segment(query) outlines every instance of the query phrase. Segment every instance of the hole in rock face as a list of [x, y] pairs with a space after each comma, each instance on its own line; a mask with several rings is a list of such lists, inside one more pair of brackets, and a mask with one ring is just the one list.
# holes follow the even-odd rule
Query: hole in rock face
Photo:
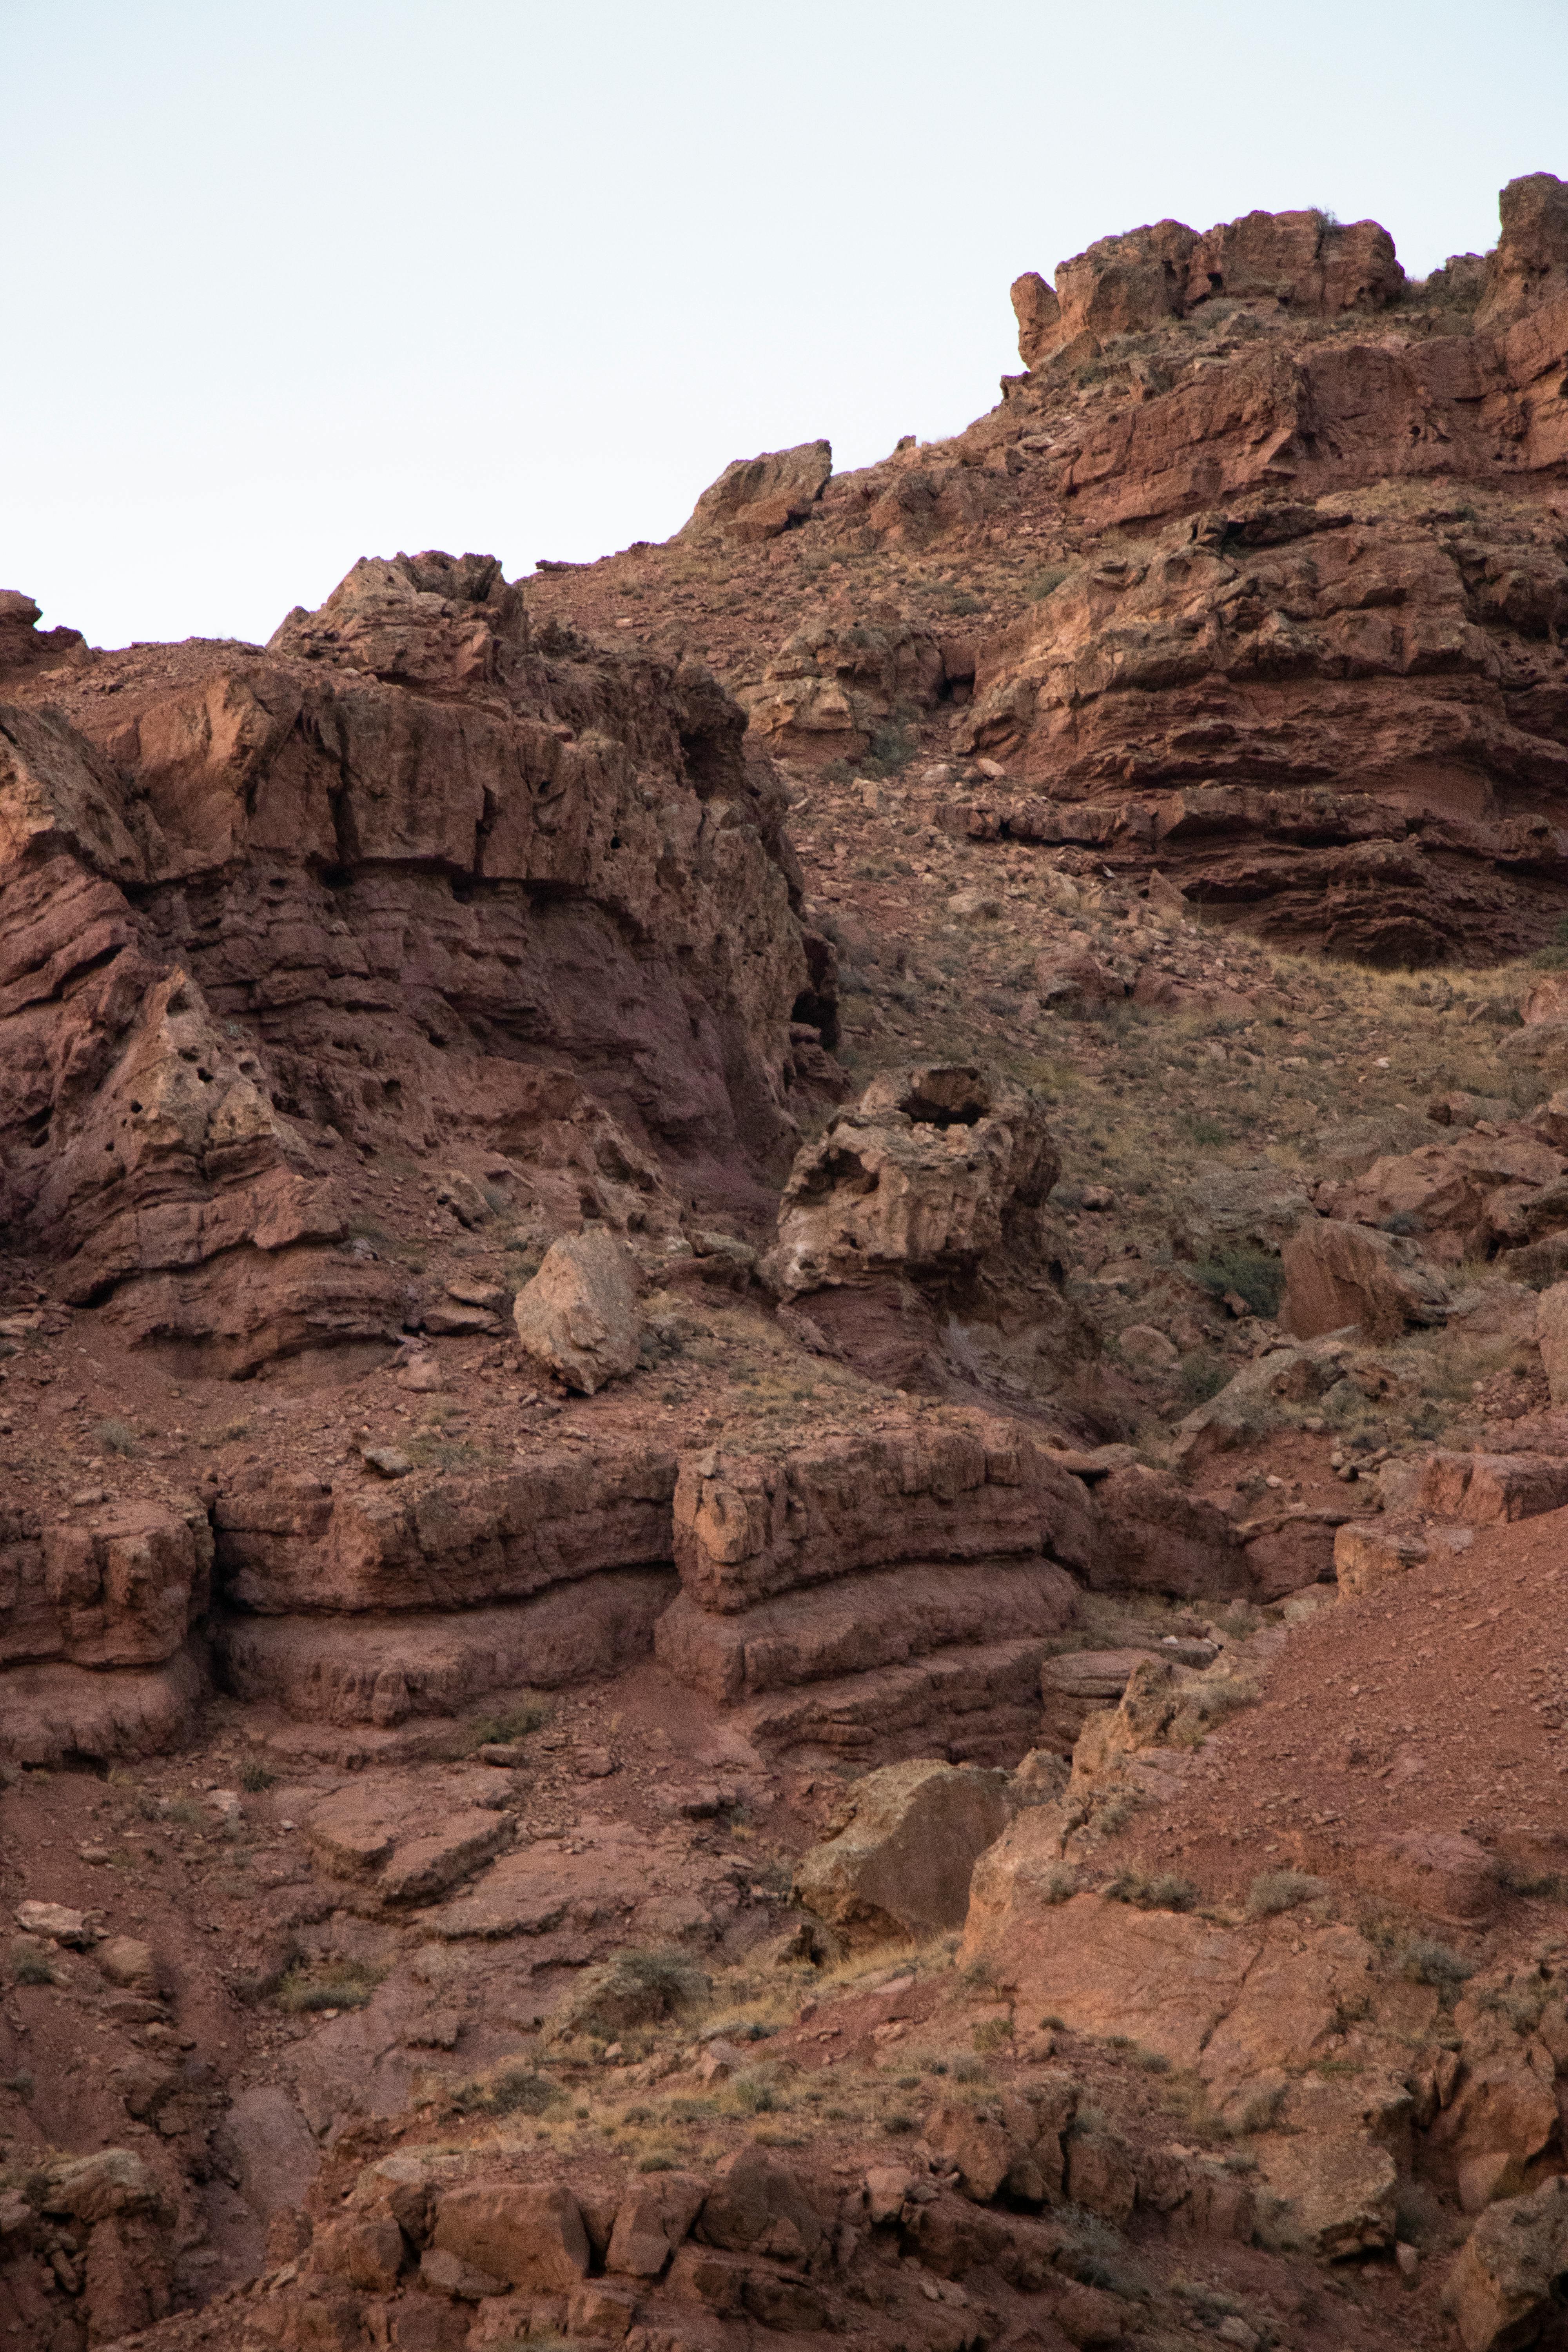
[[898, 1108], [914, 1121], [943, 1128], [958, 1125], [973, 1126], [987, 1114], [991, 1107], [989, 1091], [974, 1069], [958, 1067], [921, 1072], [919, 1082], [900, 1099]]
[[856, 1194], [867, 1194], [876, 1190], [878, 1179], [868, 1172], [857, 1154], [847, 1148], [836, 1146], [827, 1152], [801, 1186], [798, 1196], [802, 1202], [812, 1202], [825, 1199], [837, 1191]]

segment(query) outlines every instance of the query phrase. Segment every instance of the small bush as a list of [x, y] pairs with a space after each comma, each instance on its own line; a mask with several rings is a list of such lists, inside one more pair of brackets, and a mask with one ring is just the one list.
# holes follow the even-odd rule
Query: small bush
[[250, 1759], [242, 1765], [239, 1776], [241, 1789], [247, 1793], [255, 1794], [263, 1792], [275, 1785], [277, 1775], [259, 1759]]
[[882, 2128], [889, 2136], [899, 2137], [914, 2132], [917, 2128], [915, 2119], [904, 2111], [895, 2110], [882, 2118]]
[[655, 2151], [642, 2156], [638, 2160], [637, 2169], [643, 2174], [656, 2174], [671, 2171], [676, 2168], [675, 2159], [668, 2154]]
[[1245, 1912], [1249, 1918], [1267, 1917], [1290, 1909], [1322, 1894], [1325, 1888], [1322, 1881], [1307, 1874], [1289, 1869], [1259, 1873], [1250, 1882]]
[[564, 2095], [552, 2080], [523, 2061], [511, 2060], [452, 2086], [450, 2095], [461, 2113], [496, 2116], [519, 2113], [538, 2116], [564, 2103]]
[[300, 1964], [289, 1969], [278, 1987], [274, 1999], [278, 2007], [289, 2014], [365, 2007], [387, 1971], [366, 1963], [350, 1960], [334, 1960], [313, 1964]]
[[1236, 1294], [1258, 1316], [1272, 1318], [1278, 1313], [1285, 1287], [1282, 1262], [1278, 1255], [1254, 1249], [1232, 1247], [1215, 1251], [1210, 1257], [1193, 1264], [1192, 1279], [1210, 1296], [1219, 1301], [1228, 1293]]
[[139, 1444], [137, 1433], [129, 1423], [120, 1418], [109, 1417], [95, 1423], [90, 1433], [93, 1443], [100, 1451], [129, 1458], [137, 1454]]
[[682, 2013], [709, 2000], [710, 1981], [679, 1950], [631, 1948], [585, 1973], [546, 2029], [552, 2040], [574, 2033], [596, 2035], [606, 2042], [620, 2038], [626, 2030]]
[[1193, 1881], [1167, 1872], [1150, 1876], [1131, 1868], [1118, 1873], [1102, 1890], [1109, 1898], [1142, 1908], [1190, 1911], [1199, 1900], [1200, 1891]]
[[37, 1986], [52, 1984], [54, 1980], [53, 1969], [49, 1959], [46, 1954], [29, 1946], [22, 1947], [14, 1946], [11, 1959], [11, 1975], [15, 1984]]
[[731, 2103], [739, 2112], [749, 2114], [771, 2113], [778, 2105], [776, 2086], [773, 2081], [756, 2071], [745, 2070], [734, 2076], [727, 2088]]
[[997, 2018], [982, 2021], [973, 2030], [973, 2040], [974, 2049], [983, 2054], [994, 2053], [1005, 2048], [1013, 2039], [1013, 2028], [1010, 2020]]
[[1181, 1402], [1190, 1408], [1206, 1402], [1226, 1385], [1230, 1374], [1222, 1360], [1208, 1349], [1197, 1349], [1182, 1358], [1178, 1371], [1177, 1387]]
[[1038, 602], [1049, 597], [1068, 578], [1068, 570], [1066, 566], [1052, 564], [1042, 567], [1026, 592], [1029, 601]]
[[484, 1745], [516, 1743], [550, 1724], [553, 1712], [548, 1701], [532, 1696], [510, 1709], [473, 1718], [464, 1730], [465, 1751], [472, 1753]]
[[1033, 1890], [1039, 1899], [1048, 1906], [1055, 1906], [1066, 1902], [1080, 1890], [1078, 1872], [1068, 1863], [1056, 1863], [1046, 1869], [1033, 1884]]
[[1404, 1957], [1404, 1973], [1408, 1979], [1432, 1986], [1442, 1991], [1452, 1991], [1476, 1973], [1473, 1966], [1451, 1948], [1432, 1937], [1416, 1937], [1407, 1946]]

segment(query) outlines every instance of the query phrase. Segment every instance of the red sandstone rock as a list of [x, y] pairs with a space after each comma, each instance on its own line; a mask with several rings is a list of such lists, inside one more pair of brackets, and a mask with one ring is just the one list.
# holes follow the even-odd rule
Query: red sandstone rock
[[441, 2194], [437, 2206], [432, 2243], [519, 2287], [572, 2290], [589, 2269], [589, 2246], [577, 2201], [565, 2188], [521, 2183], [451, 2189]]
[[56, 1659], [97, 1668], [156, 1665], [175, 1655], [207, 1607], [213, 1545], [206, 1516], [194, 1502], [181, 1509], [151, 1503], [130, 1503], [100, 1509], [80, 1522], [61, 1521], [42, 1528], [27, 1513], [0, 1511], [0, 1561], [6, 1574], [7, 1600], [0, 1611], [0, 1665]]
[[561, 1445], [543, 1448], [510, 1472], [445, 1476], [417, 1492], [363, 1486], [338, 1495], [309, 1474], [225, 1495], [215, 1510], [217, 1565], [226, 1592], [240, 1608], [270, 1614], [422, 1609], [521, 1599], [598, 1571], [668, 1561], [671, 1556], [670, 1502], [676, 1478], [676, 1459], [658, 1446], [600, 1444], [590, 1453]]

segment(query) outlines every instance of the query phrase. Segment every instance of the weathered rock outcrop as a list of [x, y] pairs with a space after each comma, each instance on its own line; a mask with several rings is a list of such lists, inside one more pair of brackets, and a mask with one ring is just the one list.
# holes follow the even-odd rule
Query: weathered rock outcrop
[[824, 439], [748, 459], [732, 461], [701, 496], [679, 537], [689, 541], [727, 534], [741, 541], [767, 540], [803, 520], [821, 496], [832, 472], [832, 446]]
[[1512, 2352], [1512, 2347], [1551, 2343], [1550, 2331], [1561, 2309], [1562, 2280], [1568, 2272], [1568, 2178], [1549, 2178], [1529, 2195], [1506, 2199], [1491, 2206], [1476, 2223], [1454, 2263], [1445, 2285], [1444, 2304], [1456, 2324], [1466, 2352]]
[[395, 1335], [407, 1304], [401, 1268], [348, 1245], [338, 1135], [362, 1145], [502, 1160], [525, 1194], [530, 1144], [541, 1121], [572, 1119], [586, 1087], [630, 1145], [618, 1171], [624, 1197], [663, 1155], [763, 1164], [791, 1136], [785, 1086], [791, 1011], [811, 983], [771, 772], [742, 754], [743, 716], [699, 667], [672, 671], [629, 649], [597, 651], [556, 627], [531, 636], [521, 598], [490, 558], [427, 555], [358, 564], [318, 614], [293, 613], [266, 649], [192, 642], [9, 674], [18, 698], [42, 675], [50, 700], [16, 701], [0, 723], [0, 1219], [59, 1261], [66, 1296], [110, 1305], [124, 1330], [239, 1373], [277, 1354]]
[[[1097, 243], [1046, 280], [1029, 272], [1013, 289], [1026, 375], [985, 428], [1012, 474], [1049, 486], [1044, 509], [1091, 536], [1030, 611], [981, 640], [963, 745], [1005, 765], [1008, 778], [967, 803], [972, 831], [1089, 847], [1131, 866], [1157, 861], [1187, 894], [1279, 938], [1393, 964], [1518, 950], [1539, 936], [1540, 883], [1564, 883], [1565, 677], [1556, 641], [1568, 592], [1560, 532], [1534, 499], [1568, 452], [1568, 189], [1539, 173], [1503, 191], [1501, 243], [1486, 263], [1408, 289], [1385, 231], [1308, 212], [1251, 215], [1200, 236], [1173, 220]], [[1486, 517], [1436, 491], [1438, 479], [1518, 491]], [[1363, 499], [1373, 484], [1431, 477], [1432, 499]], [[1140, 536], [1097, 552], [1092, 535], [1110, 526]], [[1083, 403], [1083, 390], [1110, 377], [1120, 392]]]
[[1487, 257], [1485, 286], [1475, 315], [1478, 331], [1506, 328], [1530, 311], [1568, 291], [1568, 185], [1550, 173], [1537, 173], [1510, 181], [1500, 193], [1499, 205], [1501, 232], [1497, 248]]
[[861, 620], [838, 626], [817, 617], [795, 633], [772, 656], [757, 683], [738, 689], [752, 732], [781, 755], [815, 761], [858, 758], [872, 748], [879, 729], [934, 706], [949, 679], [948, 656], [973, 675], [973, 651], [944, 646], [937, 635], [902, 621]]
[[1298, 210], [1275, 215], [1258, 210], [1200, 235], [1173, 219], [1100, 240], [1057, 268], [1054, 299], [1033, 271], [1016, 282], [1012, 296], [1019, 321], [1019, 350], [1026, 368], [1040, 367], [1062, 347], [1082, 351], [1081, 340], [1144, 332], [1219, 299], [1255, 301], [1305, 318], [1331, 319], [1348, 311], [1376, 312], [1398, 299], [1405, 281], [1389, 234], [1373, 220], [1343, 226], [1319, 210]]
[[791, 1173], [780, 1208], [779, 1261], [782, 1282], [792, 1294], [863, 1280], [892, 1271], [939, 1273], [972, 1266], [1011, 1231], [1037, 1217], [1058, 1174], [1058, 1162], [1039, 1108], [1021, 1089], [973, 1068], [953, 1066], [883, 1073], [867, 1090], [857, 1108], [835, 1115], [820, 1142], [803, 1150]]

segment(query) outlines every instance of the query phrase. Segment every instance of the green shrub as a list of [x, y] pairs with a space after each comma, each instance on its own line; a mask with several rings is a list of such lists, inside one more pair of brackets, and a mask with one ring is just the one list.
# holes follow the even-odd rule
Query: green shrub
[[489, 1714], [471, 1719], [463, 1732], [467, 1753], [472, 1753], [484, 1745], [516, 1743], [550, 1724], [553, 1712], [548, 1701], [534, 1696], [503, 1712]]
[[1435, 1987], [1441, 1991], [1453, 1991], [1475, 1973], [1473, 1966], [1451, 1948], [1434, 1938], [1423, 1937], [1412, 1939], [1404, 1955], [1404, 1973], [1409, 1979]]
[[312, 1964], [301, 1963], [289, 1969], [281, 1981], [274, 1997], [277, 2006], [289, 2014], [365, 2007], [386, 1973], [386, 1969], [354, 1960], [330, 1960]]
[[1282, 1263], [1278, 1255], [1254, 1249], [1230, 1245], [1193, 1265], [1190, 1277], [1210, 1296], [1219, 1301], [1229, 1292], [1240, 1297], [1255, 1314], [1270, 1318], [1277, 1314], [1284, 1295], [1285, 1282]]
[[242, 1765], [239, 1776], [241, 1789], [250, 1794], [261, 1793], [273, 1786], [278, 1776], [260, 1759], [250, 1759]]
[[709, 2000], [710, 1982], [684, 1954], [675, 1949], [630, 1948], [585, 1973], [546, 2029], [552, 2039], [573, 2034], [595, 2035], [607, 2042], [620, 2038], [626, 2030], [678, 2015]]
[[99, 1451], [130, 1458], [137, 1454], [139, 1444], [138, 1434], [129, 1423], [120, 1418], [109, 1417], [95, 1423], [90, 1433], [92, 1441]]
[[1251, 1881], [1246, 1905], [1247, 1916], [1254, 1918], [1269, 1916], [1286, 1911], [1323, 1894], [1325, 1886], [1321, 1879], [1290, 1868], [1257, 1874]]
[[566, 2102], [558, 2085], [525, 2061], [511, 2060], [453, 2085], [449, 2095], [461, 2113], [496, 2116], [520, 2113], [538, 2116]]
[[1184, 1911], [1192, 1909], [1199, 1900], [1200, 1891], [1194, 1882], [1171, 1872], [1150, 1876], [1132, 1868], [1119, 1872], [1105, 1886], [1102, 1892], [1111, 1899], [1143, 1908]]
[[1230, 1376], [1223, 1361], [1208, 1349], [1199, 1349], [1189, 1353], [1181, 1360], [1178, 1373], [1178, 1391], [1181, 1401], [1190, 1408], [1205, 1402], [1226, 1386]]

